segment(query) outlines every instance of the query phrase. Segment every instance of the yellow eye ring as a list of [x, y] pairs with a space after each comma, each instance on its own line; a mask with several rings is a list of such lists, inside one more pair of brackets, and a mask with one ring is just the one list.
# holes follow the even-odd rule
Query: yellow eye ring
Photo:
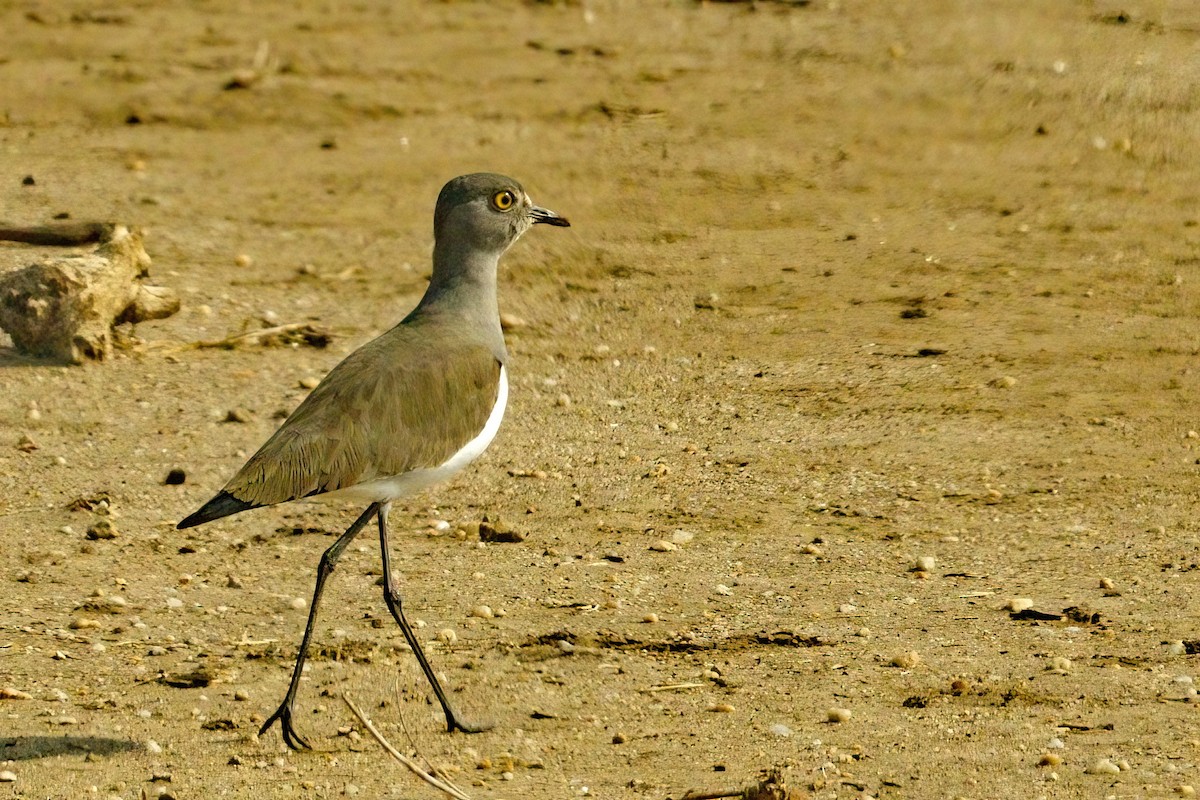
[[492, 198], [492, 203], [495, 208], [500, 211], [506, 211], [513, 207], [516, 201], [514, 194], [510, 191], [507, 190], [496, 193]]

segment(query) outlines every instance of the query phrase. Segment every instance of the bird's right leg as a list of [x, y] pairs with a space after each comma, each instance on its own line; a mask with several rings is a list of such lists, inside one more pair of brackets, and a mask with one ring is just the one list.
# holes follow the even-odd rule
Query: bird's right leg
[[286, 695], [281, 705], [262, 726], [259, 732], [261, 737], [276, 721], [280, 722], [283, 740], [292, 750], [311, 749], [310, 745], [296, 732], [293, 723], [294, 705], [325, 582], [334, 569], [337, 561], [344, 550], [380, 509], [380, 503], [372, 503], [355, 521], [322, 555], [319, 563], [314, 591], [306, 626]]

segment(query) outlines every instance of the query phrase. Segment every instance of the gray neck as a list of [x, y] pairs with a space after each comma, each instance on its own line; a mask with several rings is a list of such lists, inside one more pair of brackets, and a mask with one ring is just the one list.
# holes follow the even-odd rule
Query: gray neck
[[488, 344], [501, 362], [506, 362], [507, 356], [498, 313], [497, 280], [499, 253], [488, 253], [475, 248], [456, 245], [459, 237], [448, 237], [445, 241], [436, 241], [433, 256], [433, 271], [430, 283], [419, 304], [409, 316], [441, 316], [456, 317], [455, 324], [465, 325], [466, 329]]

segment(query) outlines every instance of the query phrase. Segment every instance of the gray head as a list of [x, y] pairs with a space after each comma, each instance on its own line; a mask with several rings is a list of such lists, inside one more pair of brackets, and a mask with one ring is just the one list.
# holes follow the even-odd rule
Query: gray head
[[462, 240], [470, 246], [497, 257], [533, 225], [540, 223], [563, 227], [570, 226], [568, 220], [546, 209], [534, 205], [520, 183], [506, 176], [490, 173], [475, 173], [454, 178], [445, 185], [439, 195], [434, 216], [435, 243], [449, 236]]

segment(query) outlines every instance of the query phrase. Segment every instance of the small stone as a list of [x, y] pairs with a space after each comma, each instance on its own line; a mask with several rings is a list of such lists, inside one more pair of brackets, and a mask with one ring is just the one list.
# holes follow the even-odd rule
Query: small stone
[[828, 709], [826, 713], [827, 721], [835, 724], [847, 722], [851, 717], [852, 713], [849, 709], [834, 707]]
[[1051, 767], [1055, 767], [1061, 765], [1063, 760], [1062, 757], [1054, 753], [1043, 753], [1038, 762], [1038, 766]]
[[239, 407], [228, 411], [223, 421], [229, 423], [247, 423], [251, 420], [252, 416], [250, 411], [244, 408]]
[[491, 619], [495, 616], [490, 606], [484, 605], [478, 605], [471, 609], [469, 616], [484, 619]]
[[1187, 654], [1187, 647], [1182, 640], [1177, 640], [1172, 642], [1168, 647], [1168, 653], [1171, 655], [1183, 655]]
[[915, 651], [907, 651], [894, 656], [890, 662], [892, 666], [898, 667], [904, 669], [912, 669], [920, 663], [921, 659], [919, 654]]
[[782, 738], [787, 738], [793, 735], [793, 731], [786, 725], [781, 723], [774, 723], [769, 728], [769, 732], [773, 735]]
[[236, 266], [243, 268], [251, 266], [253, 262], [252, 256], [242, 253], [235, 256], [234, 262]]
[[651, 624], [659, 622], [659, 616], [655, 613], [646, 613], [642, 618], [641, 622]]
[[672, 534], [670, 539], [671, 543], [678, 545], [682, 545], [690, 543], [694, 538], [694, 533], [681, 529], [677, 529]]
[[239, 689], [234, 691], [233, 698], [236, 701], [248, 701], [250, 697], [249, 693], [243, 689]]
[[936, 564], [935, 558], [931, 556], [924, 556], [916, 558], [909, 570], [915, 573], [919, 571], [929, 573], [933, 572]]
[[301, 610], [306, 608], [308, 604], [307, 599], [303, 597], [294, 597], [289, 602], [290, 609]]
[[734, 706], [728, 703], [721, 702], [712, 705], [707, 709], [711, 712], [720, 713], [731, 713], [735, 710]]
[[1035, 605], [1031, 598], [1010, 598], [1004, 605], [1005, 610], [1016, 613], [1030, 609]]
[[31, 695], [25, 692], [12, 687], [4, 687], [0, 689], [0, 699], [7, 700], [25, 700], [32, 699]]
[[514, 773], [508, 770], [501, 772], [500, 777], [501, 781], [510, 781], [514, 779]]
[[650, 545], [649, 549], [656, 552], [669, 552], [679, 550], [678, 545], [666, 540], [658, 540]]
[[1116, 775], [1120, 773], [1121, 769], [1109, 759], [1101, 759], [1083, 770], [1086, 774], [1099, 775]]
[[457, 640], [457, 633], [452, 629], [447, 628], [439, 631], [436, 636], [437, 640], [446, 645], [453, 645]]
[[1175, 787], [1174, 791], [1175, 793], [1185, 797], [1192, 797], [1196, 796], [1196, 791], [1192, 785], [1184, 784]]
[[1105, 577], [1099, 580], [1099, 588], [1107, 590], [1111, 590], [1115, 588], [1115, 584], [1113, 580], [1109, 578]]
[[715, 588], [715, 592], [720, 595], [726, 596], [730, 596], [734, 593], [731, 588], [723, 584], [718, 584]]
[[840, 614], [848, 615], [856, 613], [859, 609], [856, 605], [849, 603], [843, 603], [838, 606], [837, 611]]
[[503, 312], [499, 315], [502, 330], [507, 331], [516, 330], [529, 326], [526, 320], [516, 315], [509, 313]]
[[808, 555], [819, 556], [823, 554], [821, 548], [814, 544], [811, 543], [803, 545], [800, 549], [800, 553]]
[[226, 588], [239, 589], [243, 588], [243, 581], [236, 576], [231, 574], [227, 576]]
[[162, 746], [153, 740], [147, 740], [145, 747], [146, 751], [151, 754], [159, 754], [163, 752]]
[[564, 408], [570, 408], [572, 404], [572, 399], [567, 393], [560, 393], [556, 399], [556, 406]]
[[299, 386], [304, 389], [309, 390], [315, 389], [320, 383], [320, 379], [313, 376], [307, 376], [299, 380]]
[[85, 534], [85, 538], [89, 540], [110, 540], [118, 537], [119, 532], [110, 519], [106, 517], [97, 520], [90, 525]]
[[486, 517], [479, 523], [479, 537], [481, 542], [504, 543], [518, 543], [524, 541], [525, 534], [515, 529], [502, 519], [498, 517], [493, 521]]
[[1065, 744], [1060, 738], [1056, 737], [1052, 737], [1047, 744], [1047, 749], [1055, 750], [1056, 749], [1065, 749]]
[[18, 439], [17, 444], [17, 448], [20, 452], [29, 453], [37, 450], [39, 447], [28, 434], [22, 434]]
[[182, 608], [184, 604], [183, 600], [177, 597], [169, 597], [166, 601], [167, 606], [170, 608]]
[[627, 737], [624, 733], [618, 732], [614, 733], [611, 740], [613, 744], [622, 744], [628, 741]]
[[698, 309], [713, 310], [717, 308], [720, 299], [718, 294], [714, 292], [696, 294], [693, 299], [694, 307]]
[[576, 645], [567, 640], [564, 639], [557, 642], [559, 650], [565, 654], [573, 654], [576, 650]]
[[1069, 673], [1072, 667], [1072, 661], [1068, 658], [1060, 656], [1052, 658], [1047, 669], [1057, 674], [1065, 674]]
[[0, 771], [0, 782], [10, 783], [16, 781], [17, 777], [15, 773], [9, 770]]
[[1008, 389], [1013, 387], [1017, 384], [1017, 380], [1010, 376], [1001, 376], [990, 381], [988, 385], [994, 388]]
[[185, 483], [186, 479], [186, 473], [183, 469], [177, 468], [171, 468], [164, 479], [164, 485], [180, 485]]

